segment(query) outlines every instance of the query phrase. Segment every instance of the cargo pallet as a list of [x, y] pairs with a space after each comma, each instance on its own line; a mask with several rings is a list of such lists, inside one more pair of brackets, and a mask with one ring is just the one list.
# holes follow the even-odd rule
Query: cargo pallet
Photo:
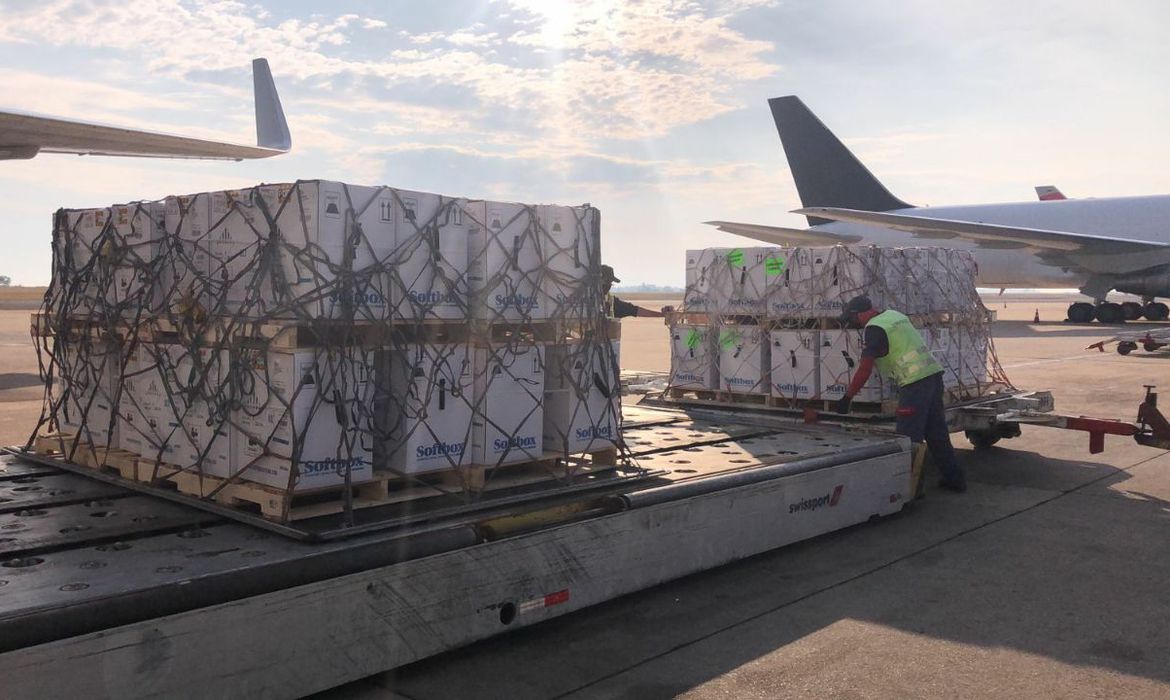
[[246, 513], [258, 512], [263, 518], [282, 523], [341, 513], [347, 510], [382, 506], [416, 500], [461, 494], [470, 497], [489, 491], [593, 475], [616, 469], [619, 464], [619, 451], [615, 448], [597, 450], [580, 457], [567, 457], [548, 452], [539, 460], [491, 467], [474, 465], [410, 476], [377, 471], [373, 479], [358, 483], [291, 492], [269, 485], [250, 482], [242, 478], [224, 479], [148, 458], [123, 450], [91, 446], [68, 433], [51, 433], [38, 436], [33, 441], [32, 454], [52, 461], [63, 468], [98, 472], [152, 489], [175, 492], [187, 497], [186, 502], [196, 506], [209, 503]]

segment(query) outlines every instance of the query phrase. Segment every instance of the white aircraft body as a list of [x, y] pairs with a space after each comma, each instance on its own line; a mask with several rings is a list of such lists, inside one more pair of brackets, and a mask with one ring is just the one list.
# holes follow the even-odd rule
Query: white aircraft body
[[285, 153], [291, 148], [291, 138], [267, 61], [261, 57], [253, 60], [253, 76], [257, 137], [257, 145], [239, 144], [114, 126], [9, 110], [0, 110], [0, 160], [33, 158], [41, 153], [62, 153], [90, 155], [239, 160], [271, 157]]
[[[725, 231], [780, 245], [822, 245], [858, 243], [892, 246], [938, 246], [971, 250], [978, 264], [978, 284], [990, 287], [1059, 288], [1078, 287], [1097, 304], [1080, 303], [1069, 306], [1069, 320], [1113, 322], [1142, 317], [1164, 321], [1170, 314], [1170, 308], [1154, 299], [1170, 296], [1170, 195], [1059, 200], [917, 208], [893, 196], [794, 95], [768, 100], [804, 207], [794, 212], [808, 216], [809, 228], [799, 229], [721, 221], [706, 222]], [[1146, 304], [1104, 302], [1108, 292], [1113, 290], [1140, 295]]]

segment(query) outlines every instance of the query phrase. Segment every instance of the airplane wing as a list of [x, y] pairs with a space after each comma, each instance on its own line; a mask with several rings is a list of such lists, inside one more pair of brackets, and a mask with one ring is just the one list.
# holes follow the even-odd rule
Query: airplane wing
[[722, 221], [709, 221], [704, 224], [715, 226], [718, 230], [778, 245], [803, 245], [826, 246], [855, 243], [862, 240], [860, 236], [840, 234], [821, 231]]
[[809, 207], [792, 212], [825, 219], [876, 226], [905, 232], [927, 239], [960, 239], [974, 242], [984, 248], [1028, 248], [1036, 250], [1038, 255], [1052, 265], [1076, 269], [1095, 275], [1121, 275], [1170, 263], [1170, 244], [1129, 238], [1113, 237], [963, 221], [825, 207]]
[[291, 147], [291, 138], [275, 86], [266, 59], [258, 58], [253, 61], [254, 94], [258, 145], [238, 144], [106, 125], [13, 111], [0, 111], [0, 159], [29, 159], [40, 153], [67, 153], [85, 155], [127, 156], [235, 160], [265, 158], [286, 153]]

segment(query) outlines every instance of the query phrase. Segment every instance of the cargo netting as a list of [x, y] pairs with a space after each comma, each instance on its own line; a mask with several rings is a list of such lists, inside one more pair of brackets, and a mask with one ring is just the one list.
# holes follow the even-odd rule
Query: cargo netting
[[[841, 399], [861, 358], [864, 331], [843, 326], [838, 320], [844, 303], [856, 296], [867, 295], [877, 310], [893, 309], [908, 315], [942, 368], [947, 401], [954, 403], [1013, 388], [998, 360], [990, 331], [990, 314], [975, 288], [976, 264], [968, 251], [939, 248], [889, 248], [870, 246], [724, 248], [687, 251], [684, 305], [670, 318], [671, 372], [669, 387], [676, 392], [696, 392], [709, 399], [736, 400], [755, 397], [776, 408], [796, 408]], [[875, 405], [896, 398], [898, 387], [875, 372], [854, 400]]]
[[600, 269], [600, 213], [594, 208], [493, 202], [323, 181], [300, 182], [204, 193], [95, 209], [57, 211], [53, 222], [53, 279], [33, 328], [46, 393], [34, 438], [53, 432], [67, 460], [102, 460], [113, 454], [136, 457], [138, 481], [171, 480], [198, 496], [211, 499], [231, 484], [253, 483], [292, 493], [387, 479], [415, 482], [470, 500], [506, 465], [540, 466], [564, 480], [600, 461], [627, 462], [620, 436], [619, 332], [606, 317]]

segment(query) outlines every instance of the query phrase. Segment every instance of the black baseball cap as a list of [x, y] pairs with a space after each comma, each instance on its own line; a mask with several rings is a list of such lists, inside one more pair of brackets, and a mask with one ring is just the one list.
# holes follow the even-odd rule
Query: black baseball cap
[[608, 278], [612, 282], [616, 282], [620, 283], [622, 281], [616, 277], [613, 268], [610, 266], [604, 264], [600, 266], [600, 270], [603, 278]]
[[839, 320], [844, 323], [849, 321], [856, 315], [873, 309], [872, 301], [867, 296], [863, 295], [859, 295], [847, 301], [843, 307]]

